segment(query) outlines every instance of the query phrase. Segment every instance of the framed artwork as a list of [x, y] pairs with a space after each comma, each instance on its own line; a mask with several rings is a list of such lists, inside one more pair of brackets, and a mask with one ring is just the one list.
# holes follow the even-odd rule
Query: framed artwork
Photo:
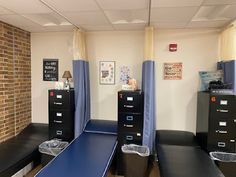
[[99, 64], [99, 76], [100, 84], [105, 85], [114, 85], [115, 83], [115, 61], [100, 61]]
[[58, 59], [43, 59], [43, 81], [58, 81]]
[[181, 80], [182, 78], [182, 74], [183, 66], [182, 62], [175, 62], [171, 63], [164, 63], [164, 80]]

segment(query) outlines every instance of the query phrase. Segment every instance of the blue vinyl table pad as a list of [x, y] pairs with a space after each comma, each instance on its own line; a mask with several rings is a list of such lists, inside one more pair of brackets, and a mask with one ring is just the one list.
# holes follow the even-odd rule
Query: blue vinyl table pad
[[111, 162], [117, 143], [116, 139], [118, 138], [114, 135], [108, 135], [104, 134], [88, 133], [84, 132], [76, 139], [58, 156], [49, 164], [38, 173], [35, 177], [101, 177], [105, 176], [107, 169]]

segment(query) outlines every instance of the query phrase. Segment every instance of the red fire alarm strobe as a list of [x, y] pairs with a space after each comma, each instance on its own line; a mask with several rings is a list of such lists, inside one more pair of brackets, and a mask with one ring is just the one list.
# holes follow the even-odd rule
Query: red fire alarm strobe
[[172, 52], [176, 52], [177, 50], [177, 44], [169, 44], [169, 51]]

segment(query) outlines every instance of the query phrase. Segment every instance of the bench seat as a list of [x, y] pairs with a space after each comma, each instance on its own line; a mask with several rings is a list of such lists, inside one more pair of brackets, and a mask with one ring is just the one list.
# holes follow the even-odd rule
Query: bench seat
[[215, 164], [210, 158], [208, 154], [200, 148], [193, 133], [189, 132], [181, 131], [165, 130], [161, 130], [156, 132], [156, 146], [158, 158], [158, 164], [160, 169], [160, 173], [161, 177], [224, 177], [224, 176]]
[[33, 123], [28, 126], [20, 133], [16, 136], [0, 144], [0, 176], [3, 177], [10, 177], [30, 163], [34, 161], [35, 162], [40, 162], [40, 154], [38, 150], [38, 146], [43, 142], [47, 140], [48, 140], [48, 125], [46, 124], [39, 124]]

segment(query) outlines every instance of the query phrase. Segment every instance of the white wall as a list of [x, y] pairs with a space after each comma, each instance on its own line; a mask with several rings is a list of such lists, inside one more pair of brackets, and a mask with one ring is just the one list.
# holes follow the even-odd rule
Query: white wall
[[[196, 102], [196, 95], [199, 83], [198, 74], [198, 70], [207, 70], [214, 69], [218, 54], [218, 32], [213, 30], [157, 30], [155, 34], [156, 71], [157, 115], [157, 129], [174, 129], [187, 130], [195, 132]], [[117, 92], [121, 87], [119, 81], [119, 76], [120, 66], [126, 65], [130, 67], [132, 76], [137, 79], [140, 86], [141, 78], [141, 69], [143, 58], [144, 31], [129, 31], [115, 32], [91, 32], [87, 33], [87, 39], [88, 57], [90, 61], [90, 69], [92, 118], [117, 120]], [[42, 59], [46, 57], [60, 58], [60, 73], [64, 71], [67, 66], [71, 71], [71, 62], [72, 56], [71, 47], [72, 33], [32, 33], [32, 88], [33, 122], [47, 122], [47, 89], [53, 87], [52, 83], [42, 82]], [[116, 61], [116, 85], [99, 85], [98, 75], [99, 73], [99, 61], [108, 60]], [[183, 62], [183, 79], [179, 81], [171, 81], [163, 80], [163, 62]], [[178, 51], [173, 53], [168, 52], [168, 43], [176, 42], [178, 45]]]
[[[157, 76], [156, 74], [157, 87], [156, 91], [157, 95], [157, 129], [172, 129], [187, 130], [195, 132], [196, 120], [196, 113], [197, 91], [199, 84], [199, 80], [198, 71], [203, 70], [211, 70], [216, 69], [216, 64], [218, 57], [218, 32], [209, 30], [162, 30], [156, 32], [155, 40], [156, 44], [155, 48], [157, 61]], [[183, 62], [183, 79], [179, 81], [175, 81], [163, 80], [163, 62], [178, 62]], [[176, 42], [178, 45], [178, 52], [168, 52], [168, 43]]]
[[[87, 37], [87, 41], [88, 57], [90, 60], [90, 65], [91, 93], [91, 114], [92, 118], [100, 119], [104, 119], [117, 120], [117, 93], [121, 88], [121, 84], [119, 81], [119, 77], [120, 67], [125, 65], [130, 67], [131, 71], [131, 76], [137, 79], [138, 83], [142, 82], [141, 81], [141, 68], [143, 60], [143, 45], [144, 37], [143, 39], [144, 32], [100, 32], [88, 33]], [[99, 85], [99, 61], [103, 61], [116, 61], [116, 85]]]
[[43, 81], [43, 58], [54, 58], [59, 59], [59, 80], [62, 80], [62, 75], [65, 70], [69, 70], [72, 71], [72, 61], [73, 57], [72, 52], [72, 46], [73, 32], [67, 32], [62, 33], [31, 33], [31, 56], [32, 60], [31, 65], [32, 89], [32, 122], [47, 123], [48, 121], [48, 89], [54, 88], [54, 82], [47, 81]]

